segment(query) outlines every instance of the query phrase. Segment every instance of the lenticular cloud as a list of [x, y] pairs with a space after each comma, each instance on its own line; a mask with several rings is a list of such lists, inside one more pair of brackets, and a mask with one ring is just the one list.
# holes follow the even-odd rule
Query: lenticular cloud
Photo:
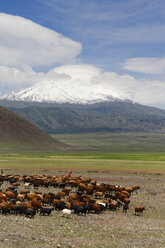
[[70, 63], [74, 63], [76, 58], [80, 53], [82, 48], [80, 43], [67, 38], [60, 34], [54, 31], [44, 27], [29, 20], [21, 17], [0, 13], [0, 31], [1, 35], [0, 40], [0, 65], [13, 66], [17, 66], [22, 64], [26, 64], [32, 66], [49, 66], [57, 64]]

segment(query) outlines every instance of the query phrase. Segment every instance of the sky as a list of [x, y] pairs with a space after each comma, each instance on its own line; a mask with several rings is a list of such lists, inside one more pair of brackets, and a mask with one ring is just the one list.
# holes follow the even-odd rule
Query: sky
[[[55, 80], [60, 77], [64, 78], [73, 74], [68, 71], [68, 67], [72, 71], [78, 66], [76, 72], [79, 73], [79, 81], [85, 84], [85, 80], [90, 81], [91, 85], [102, 85], [107, 91], [111, 90], [113, 95], [122, 99], [129, 99], [138, 103], [157, 107], [165, 109], [165, 0], [50, 0], [6, 0], [0, 2], [0, 96], [7, 94], [15, 90], [23, 89], [31, 86], [43, 80], [47, 81], [50, 77]], [[84, 76], [84, 67], [86, 74]]]

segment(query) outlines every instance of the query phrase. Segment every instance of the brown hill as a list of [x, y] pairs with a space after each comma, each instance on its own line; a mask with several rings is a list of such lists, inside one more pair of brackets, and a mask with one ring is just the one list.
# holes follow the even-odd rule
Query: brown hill
[[48, 150], [52, 149], [65, 148], [68, 146], [54, 139], [47, 134], [42, 131], [37, 127], [13, 112], [1, 106], [0, 107], [0, 151], [9, 150], [33, 150], [44, 149]]

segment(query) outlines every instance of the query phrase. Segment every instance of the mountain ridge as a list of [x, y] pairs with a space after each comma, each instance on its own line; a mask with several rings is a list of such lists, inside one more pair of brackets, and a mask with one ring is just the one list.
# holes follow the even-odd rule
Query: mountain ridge
[[32, 123], [36, 125], [44, 131], [51, 134], [60, 133], [97, 132], [107, 131], [112, 132], [150, 132], [154, 131], [159, 132], [165, 132], [165, 111], [154, 107], [150, 107], [130, 102], [132, 101], [119, 101], [99, 103], [92, 104], [88, 105], [80, 104], [68, 104], [46, 103], [23, 102], [5, 101], [0, 100], [0, 104], [6, 106], [13, 111], [24, 117]]

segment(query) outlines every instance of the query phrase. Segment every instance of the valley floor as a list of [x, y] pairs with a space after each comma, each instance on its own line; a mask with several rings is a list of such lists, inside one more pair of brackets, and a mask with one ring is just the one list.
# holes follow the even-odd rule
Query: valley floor
[[[40, 216], [38, 213], [32, 220], [23, 216], [7, 215], [0, 214], [0, 248], [14, 248], [18, 247], [22, 248], [41, 247], [56, 247], [67, 248], [71, 247], [90, 248], [131, 248], [133, 247], [140, 248], [144, 247], [157, 248], [165, 247], [165, 210], [164, 206], [165, 190], [165, 175], [158, 174], [126, 172], [111, 172], [101, 172], [97, 171], [93, 172], [82, 171], [80, 176], [89, 177], [101, 183], [102, 182], [117, 185], [126, 186], [139, 185], [141, 188], [139, 194], [134, 193], [131, 197], [130, 208], [127, 213], [123, 213], [121, 209], [113, 211], [108, 210], [99, 215], [97, 214], [88, 214], [85, 216], [73, 214], [70, 218], [63, 218], [60, 211], [55, 211], [49, 216]], [[42, 169], [32, 169], [29, 171], [29, 169], [7, 169], [6, 173], [19, 174], [44, 174]], [[69, 172], [66, 170], [49, 170], [43, 171], [47, 175], [64, 175]], [[145, 206], [146, 209], [142, 216], [134, 216], [134, 207], [138, 205]], [[52, 188], [46, 189], [40, 188], [36, 191], [45, 192], [54, 192]], [[81, 172], [75, 170], [72, 176], [78, 176]]]
[[[48, 175], [68, 175], [71, 170], [73, 176], [82, 176], [90, 178], [102, 184], [102, 182], [115, 185], [128, 186], [138, 185], [141, 187], [139, 194], [134, 193], [131, 197], [130, 207], [127, 213], [123, 213], [121, 209], [114, 211], [108, 210], [98, 215], [91, 213], [85, 216], [72, 214], [70, 218], [63, 218], [60, 211], [53, 211], [50, 216], [40, 216], [38, 213], [34, 218], [30, 219], [23, 216], [10, 214], [4, 215], [0, 214], [0, 248], [29, 248], [33, 247], [40, 248], [54, 247], [61, 248], [140, 248], [165, 248], [165, 210], [164, 206], [165, 192], [165, 134], [161, 134], [129, 133], [114, 134], [108, 133], [101, 133], [99, 134], [65, 135], [55, 135], [56, 138], [69, 144], [87, 147], [89, 149], [47, 152], [0, 152], [0, 169], [3, 169], [5, 174]], [[134, 209], [138, 204], [146, 208], [142, 216], [134, 216]], [[50, 192], [54, 193], [54, 188], [46, 188], [39, 187], [38, 191], [43, 193]]]

